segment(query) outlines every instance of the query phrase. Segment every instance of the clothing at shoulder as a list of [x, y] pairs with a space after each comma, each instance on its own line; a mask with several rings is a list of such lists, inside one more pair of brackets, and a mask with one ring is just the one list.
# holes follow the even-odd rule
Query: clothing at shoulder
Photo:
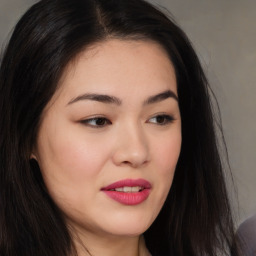
[[256, 215], [253, 216], [245, 221], [240, 225], [238, 230], [237, 233], [238, 239], [239, 237], [241, 249], [243, 253], [242, 255], [245, 256], [256, 256]]

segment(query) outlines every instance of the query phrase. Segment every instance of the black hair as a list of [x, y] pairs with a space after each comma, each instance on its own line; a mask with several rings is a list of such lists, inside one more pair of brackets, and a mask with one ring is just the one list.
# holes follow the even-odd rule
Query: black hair
[[[140, 0], [42, 0], [31, 7], [18, 22], [3, 56], [0, 73], [0, 255], [11, 256], [54, 256], [58, 255], [67, 256], [76, 254], [71, 235], [60, 210], [49, 196], [36, 161], [29, 159], [35, 143], [42, 113], [57, 88], [59, 80], [68, 64], [82, 51], [92, 44], [113, 38], [137, 40], [151, 40], [163, 46], [174, 66], [177, 80], [179, 104], [182, 121], [182, 147], [172, 186], [162, 210], [152, 225], [144, 234], [147, 247], [153, 255], [162, 256], [178, 255], [183, 256], [216, 256], [220, 250], [225, 256], [229, 253], [234, 235], [234, 228], [230, 206], [224, 179], [223, 168], [218, 149], [208, 83], [197, 56], [185, 34], [172, 19], [145, 1]], [[237, 256], [235, 246], [234, 245], [232, 254]]]

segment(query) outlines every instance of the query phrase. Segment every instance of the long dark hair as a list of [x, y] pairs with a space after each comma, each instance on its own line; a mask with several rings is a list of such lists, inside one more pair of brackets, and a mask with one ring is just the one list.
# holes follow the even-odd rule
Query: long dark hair
[[178, 87], [179, 104], [182, 121], [182, 148], [173, 183], [167, 199], [157, 219], [145, 233], [146, 244], [152, 255], [207, 256], [216, 256], [220, 250], [225, 256], [229, 251], [234, 236], [232, 216], [223, 175], [223, 169], [217, 146], [212, 110], [210, 100], [208, 83], [195, 52], [185, 34], [173, 21], [160, 11], [142, 0], [42, 0], [30, 8], [17, 24], [3, 57], [0, 74], [0, 255], [11, 256], [54, 256], [58, 255], [67, 256], [76, 254], [71, 236], [62, 214], [47, 192], [37, 163], [29, 158], [35, 143], [42, 112], [56, 90], [60, 78], [69, 62], [82, 51], [92, 44], [112, 38], [155, 41], [166, 50], [175, 68]]

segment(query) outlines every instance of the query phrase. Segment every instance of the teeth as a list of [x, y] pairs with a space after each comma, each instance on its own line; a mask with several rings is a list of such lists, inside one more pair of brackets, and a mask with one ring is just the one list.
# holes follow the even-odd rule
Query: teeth
[[129, 187], [125, 186], [125, 187], [116, 188], [114, 189], [115, 191], [128, 193], [131, 192], [129, 193], [134, 192], [138, 192], [142, 190], [143, 188], [144, 187], [137, 186], [133, 187]]
[[123, 192], [123, 188], [117, 188], [113, 190], [120, 192]]
[[138, 192], [142, 190], [142, 187], [136, 186], [138, 187], [132, 187], [132, 192]]

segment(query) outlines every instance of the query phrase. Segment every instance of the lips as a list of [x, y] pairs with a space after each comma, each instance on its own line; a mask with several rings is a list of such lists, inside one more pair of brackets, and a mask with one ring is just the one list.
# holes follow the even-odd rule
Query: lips
[[136, 205], [141, 203], [145, 201], [148, 197], [150, 193], [151, 189], [151, 184], [147, 181], [143, 179], [137, 179], [135, 180], [131, 179], [127, 179], [125, 180], [121, 180], [117, 182], [111, 184], [101, 189], [104, 193], [112, 199], [122, 204], [127, 205]]

